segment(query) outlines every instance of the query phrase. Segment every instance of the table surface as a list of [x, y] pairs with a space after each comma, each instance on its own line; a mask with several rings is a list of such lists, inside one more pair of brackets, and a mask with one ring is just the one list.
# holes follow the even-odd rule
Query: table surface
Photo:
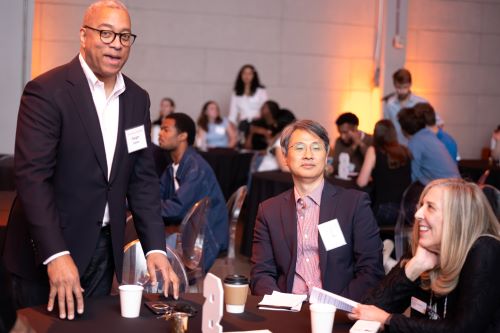
[[[142, 304], [140, 318], [128, 319], [122, 318], [120, 314], [119, 296], [109, 296], [99, 298], [87, 299], [85, 305], [85, 313], [72, 321], [58, 319], [56, 313], [48, 313], [44, 306], [23, 309], [19, 312], [26, 316], [37, 333], [51, 332], [55, 333], [62, 332], [103, 332], [110, 333], [117, 332], [121, 333], [132, 332], [167, 332], [170, 326], [169, 322], [159, 319], [148, 309]], [[257, 309], [257, 304], [263, 297], [249, 296], [246, 305], [245, 312], [241, 314], [231, 314], [224, 312], [221, 324], [225, 332], [232, 331], [267, 329], [273, 332], [310, 332], [310, 317], [308, 304], [304, 303], [301, 312], [296, 313], [290, 312], [261, 310]], [[183, 299], [191, 301], [194, 307], [198, 309], [197, 315], [189, 320], [188, 332], [201, 332], [202, 308], [204, 300], [202, 294], [184, 294]], [[348, 332], [353, 323], [347, 319], [345, 312], [338, 310], [335, 318], [334, 333]], [[142, 301], [159, 299], [157, 295], [145, 295]]]

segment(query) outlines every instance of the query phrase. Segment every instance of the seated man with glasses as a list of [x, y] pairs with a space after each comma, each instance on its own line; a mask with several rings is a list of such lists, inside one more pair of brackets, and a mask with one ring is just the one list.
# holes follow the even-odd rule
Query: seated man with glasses
[[294, 188], [261, 203], [258, 210], [255, 228], [252, 254], [251, 289], [254, 295], [271, 294], [274, 290], [282, 292], [300, 294], [310, 294], [313, 287], [318, 287], [354, 300], [360, 301], [370, 288], [375, 287], [384, 274], [382, 263], [382, 246], [377, 225], [370, 207], [370, 201], [367, 194], [359, 191], [342, 189], [325, 182], [324, 173], [329, 145], [328, 133], [320, 124], [310, 120], [302, 120], [289, 125], [281, 135], [281, 147], [294, 181]]

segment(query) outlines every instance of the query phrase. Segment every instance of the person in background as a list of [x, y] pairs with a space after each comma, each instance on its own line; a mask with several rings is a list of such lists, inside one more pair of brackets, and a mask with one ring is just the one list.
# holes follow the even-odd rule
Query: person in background
[[[495, 333], [500, 327], [500, 264], [500, 225], [480, 188], [476, 184], [457, 179], [441, 179], [430, 182], [425, 188], [420, 198], [413, 228], [411, 244], [411, 258], [402, 260], [384, 279], [376, 289], [359, 305], [354, 310], [350, 318], [377, 321], [386, 326], [384, 332], [408, 332], [421, 333], [454, 332], [476, 332]], [[411, 317], [402, 314], [408, 307], [411, 307]]]
[[329, 146], [328, 132], [318, 123], [310, 120], [301, 120], [293, 123], [283, 130], [280, 144], [294, 182], [294, 188], [265, 201], [259, 205], [254, 232], [250, 289], [254, 295], [271, 294], [274, 290], [287, 293], [302, 294], [309, 294], [314, 286], [358, 301], [362, 299], [370, 289], [376, 286], [384, 274], [382, 263], [382, 246], [377, 225], [370, 207], [370, 200], [366, 193], [354, 190], [348, 190], [332, 185], [324, 179], [324, 172]]
[[153, 143], [158, 146], [158, 135], [160, 131], [161, 124], [164, 118], [168, 115], [174, 112], [175, 112], [175, 107], [176, 107], [175, 103], [173, 99], [168, 97], [163, 97], [160, 103], [159, 117], [153, 122], [152, 121], [151, 138], [152, 143]]
[[204, 104], [200, 115], [197, 122], [198, 128], [197, 127], [196, 146], [202, 150], [206, 150], [209, 148], [235, 148], [237, 141], [237, 135], [233, 124], [226, 118], [221, 118], [220, 111], [218, 104], [214, 101], [209, 101]]
[[207, 272], [221, 251], [227, 250], [229, 238], [228, 212], [225, 204], [225, 200], [213, 170], [205, 160], [192, 146], [195, 140], [196, 128], [194, 121], [187, 115], [183, 113], [174, 113], [167, 116], [163, 121], [159, 139], [160, 147], [168, 151], [172, 161], [164, 171], [160, 179], [161, 211], [165, 225], [170, 226], [179, 225], [190, 208], [197, 202], [205, 197], [209, 197], [210, 205], [207, 217], [207, 223], [204, 230], [203, 255], [203, 270]]
[[398, 117], [399, 122], [403, 131], [408, 138], [408, 147], [412, 155], [411, 170], [412, 168], [412, 181], [418, 181], [424, 186], [434, 179], [445, 178], [461, 178], [456, 162], [451, 157], [446, 148], [433, 132], [427, 128], [423, 114], [414, 108], [404, 108], [399, 112]]
[[437, 138], [443, 143], [450, 155], [454, 161], [458, 161], [459, 158], [457, 144], [451, 135], [444, 131], [443, 128], [444, 123], [441, 123], [438, 127], [436, 120], [436, 114], [433, 107], [428, 103], [418, 103], [414, 106], [417, 111], [422, 113], [423, 117], [424, 117], [427, 128], [437, 135]]
[[259, 117], [259, 111], [264, 103], [269, 99], [265, 88], [260, 82], [259, 76], [254, 66], [246, 63], [239, 71], [234, 86], [233, 93], [231, 97], [229, 115], [229, 119], [233, 124], [237, 125], [238, 129], [241, 134], [241, 142], [243, 142], [248, 132], [251, 121]]
[[494, 131], [491, 138], [490, 148], [491, 150], [491, 156], [492, 160], [496, 162], [496, 164], [500, 164], [500, 125], [498, 125], [498, 127]]
[[259, 172], [275, 170], [279, 170], [289, 172], [289, 169], [282, 151], [280, 147], [280, 138], [282, 130], [287, 126], [297, 120], [294, 115], [291, 111], [285, 109], [281, 109], [278, 114], [275, 125], [275, 130], [276, 134], [269, 140], [269, 145], [264, 154], [261, 160], [256, 167], [256, 171]]
[[267, 148], [276, 134], [277, 132], [277, 120], [281, 110], [279, 105], [276, 101], [268, 100], [262, 106], [260, 112], [260, 117], [255, 119], [251, 122], [250, 127], [243, 146], [246, 149], [259, 150], [263, 150]]
[[358, 129], [359, 121], [358, 117], [352, 113], [348, 112], [340, 115], [336, 121], [337, 128], [340, 135], [335, 142], [333, 153], [333, 163], [334, 171], [338, 170], [339, 162], [339, 155], [344, 152], [349, 155], [352, 168], [351, 172], [359, 172], [363, 162], [368, 147], [372, 145], [373, 137], [370, 135]]
[[[109, 295], [114, 274], [121, 283], [127, 207], [132, 213], [140, 240], [143, 247], [152, 284], [157, 282], [156, 271], [160, 271], [166, 284], [173, 283], [174, 296], [178, 298], [179, 280], [170, 266], [165, 250], [164, 226], [160, 213], [159, 185], [151, 152], [149, 98], [147, 92], [122, 73], [135, 39], [128, 10], [122, 2], [115, 0], [105, 0], [92, 3], [87, 9], [79, 33], [80, 49], [78, 55], [69, 62], [37, 77], [26, 85], [20, 102], [15, 145], [15, 171], [17, 194], [15, 209], [16, 216], [10, 220], [6, 235], [3, 258], [7, 270], [11, 273], [13, 294], [18, 308], [47, 304], [47, 311], [52, 311], [57, 301], [60, 319], [71, 319], [84, 312], [84, 298]], [[164, 288], [166, 297], [169, 288]]]
[[412, 93], [411, 91], [412, 81], [412, 77], [410, 71], [404, 68], [401, 68], [394, 72], [392, 77], [395, 90], [395, 92], [384, 98], [385, 103], [383, 112], [384, 114], [384, 119], [388, 119], [392, 121], [396, 129], [398, 140], [400, 144], [407, 145], [408, 141], [401, 129], [398, 119], [398, 114], [401, 109], [412, 107], [418, 103], [428, 103], [425, 99]]
[[367, 186], [371, 178], [373, 181], [373, 194], [372, 192], [373, 203], [372, 207], [379, 226], [384, 225], [395, 225], [399, 212], [401, 198], [405, 190], [411, 182], [411, 155], [408, 148], [398, 143], [396, 131], [394, 126], [390, 120], [384, 119], [379, 121], [375, 124], [373, 140], [373, 146], [369, 147], [366, 153], [363, 165], [356, 181], [357, 185], [361, 187]]

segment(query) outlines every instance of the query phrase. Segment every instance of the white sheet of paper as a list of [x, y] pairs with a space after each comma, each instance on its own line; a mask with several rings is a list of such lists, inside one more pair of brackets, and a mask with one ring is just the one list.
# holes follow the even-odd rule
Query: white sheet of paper
[[337, 219], [334, 219], [327, 222], [322, 223], [318, 225], [318, 229], [322, 240], [326, 250], [327, 251], [337, 248], [341, 246], [346, 245], [346, 242], [339, 224]]
[[147, 148], [147, 144], [144, 125], [141, 125], [136, 127], [125, 130], [125, 134], [126, 138], [128, 153], [131, 153], [142, 149]]
[[307, 298], [307, 295], [294, 294], [286, 293], [282, 293], [277, 291], [273, 291], [272, 295], [265, 295], [262, 300], [258, 305], [258, 308], [262, 310], [285, 311], [300, 312], [302, 304]]
[[312, 304], [314, 303], [329, 304], [334, 305], [338, 309], [349, 312], [352, 312], [354, 307], [360, 304], [352, 300], [316, 287], [313, 287], [308, 301]]

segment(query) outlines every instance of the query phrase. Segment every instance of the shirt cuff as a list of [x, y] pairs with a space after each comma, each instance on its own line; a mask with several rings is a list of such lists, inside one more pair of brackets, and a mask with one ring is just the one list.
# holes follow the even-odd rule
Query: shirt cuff
[[43, 265], [46, 265], [55, 259], [64, 255], [68, 255], [71, 253], [68, 251], [64, 251], [57, 253], [53, 255], [46, 259], [43, 263]]
[[154, 253], [161, 253], [165, 255], [166, 256], [167, 256], [166, 252], [162, 250], [150, 250], [152, 251], [148, 251], [145, 256], [146, 257], [151, 254]]

